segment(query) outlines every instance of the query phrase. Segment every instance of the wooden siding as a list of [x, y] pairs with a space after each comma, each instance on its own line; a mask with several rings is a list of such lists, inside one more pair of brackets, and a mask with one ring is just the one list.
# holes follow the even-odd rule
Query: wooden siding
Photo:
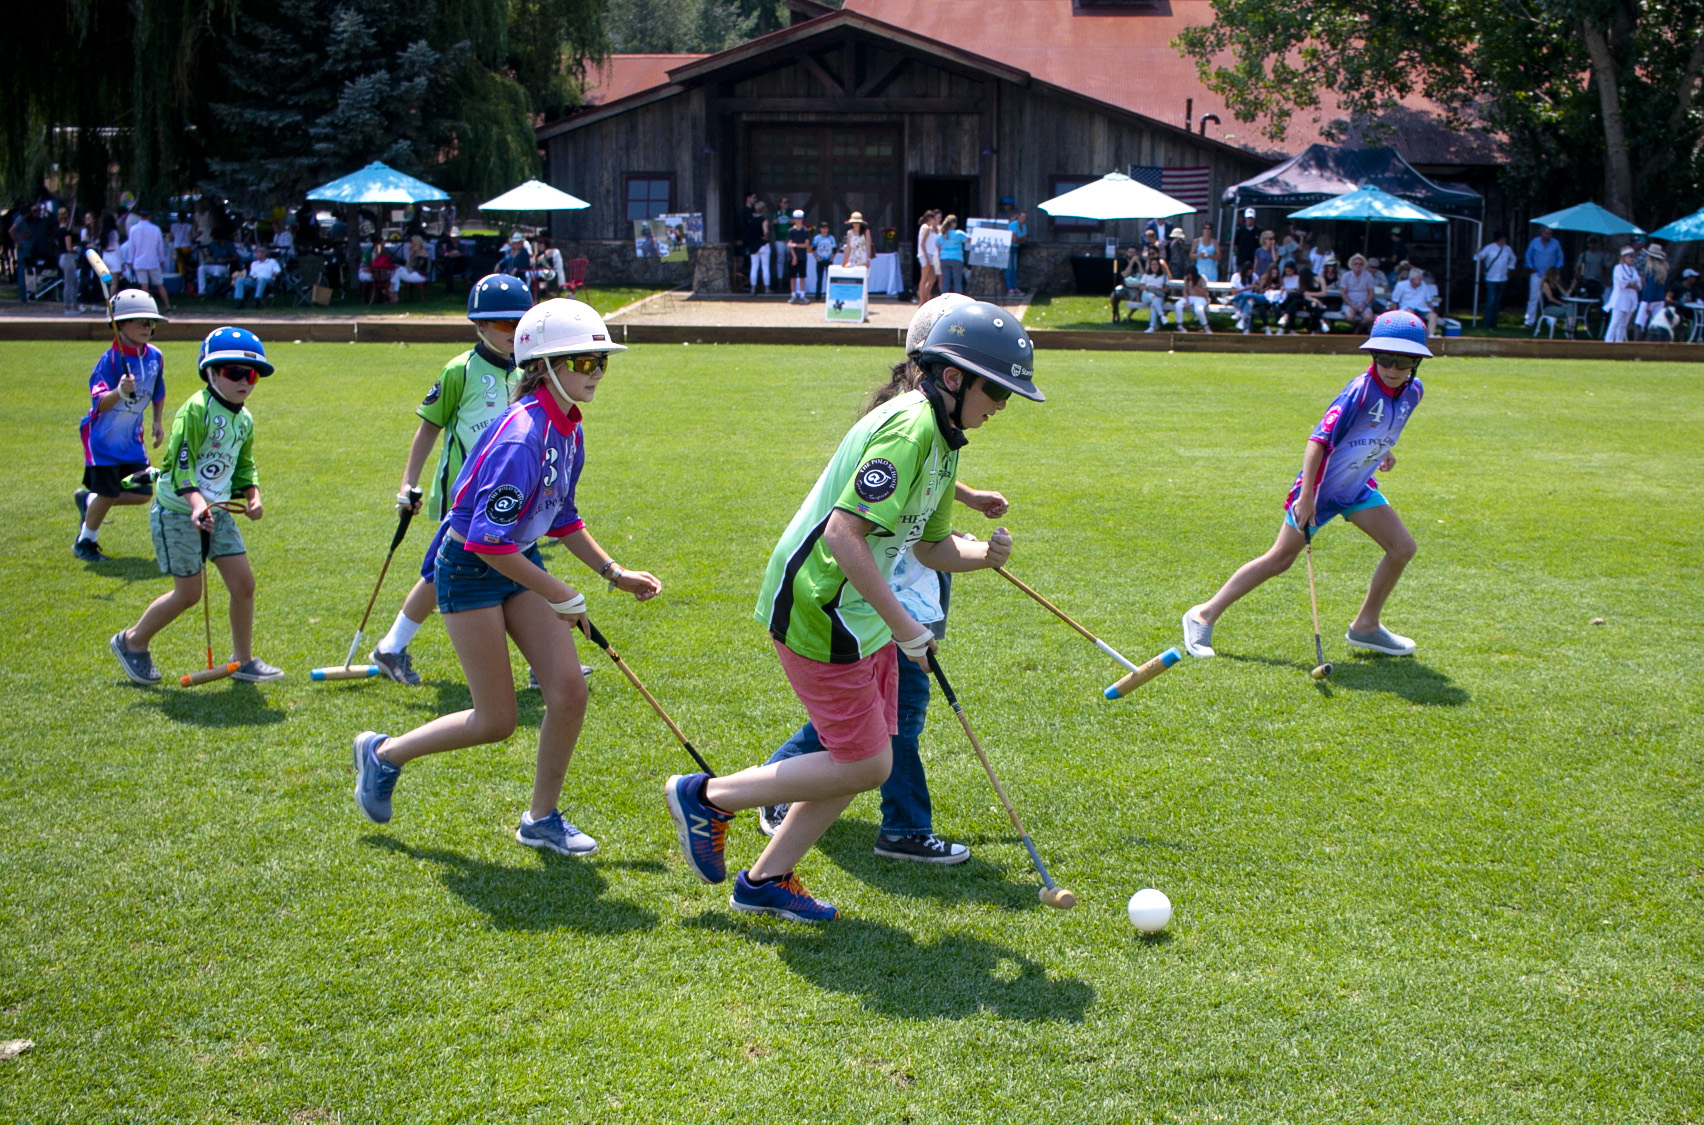
[[551, 233], [558, 239], [602, 239], [630, 237], [631, 229], [625, 218], [625, 176], [635, 173], [669, 173], [674, 176], [673, 209], [682, 213], [705, 210], [705, 174], [700, 162], [706, 143], [703, 90], [691, 90], [617, 114], [583, 128], [558, 134], [547, 141], [547, 182], [592, 204], [586, 209], [552, 214]]

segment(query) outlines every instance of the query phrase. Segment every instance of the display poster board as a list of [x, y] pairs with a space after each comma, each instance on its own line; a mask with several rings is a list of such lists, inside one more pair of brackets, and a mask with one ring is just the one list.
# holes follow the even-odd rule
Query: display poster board
[[[1012, 234], [1008, 226], [1002, 221], [970, 220], [974, 225], [968, 230], [967, 263], [973, 267], [1006, 268], [1012, 243]], [[992, 225], [996, 221], [1000, 225]]]
[[647, 220], [633, 220], [633, 234], [636, 257], [672, 262], [687, 262], [689, 247], [703, 246], [703, 217], [701, 213], [669, 213]]
[[867, 290], [868, 268], [831, 265], [828, 271], [825, 310], [825, 319], [831, 323], [862, 324], [867, 317]]

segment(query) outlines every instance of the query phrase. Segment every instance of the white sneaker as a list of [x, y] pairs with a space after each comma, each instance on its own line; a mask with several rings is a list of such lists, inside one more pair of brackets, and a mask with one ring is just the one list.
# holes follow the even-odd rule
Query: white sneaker
[[1202, 607], [1198, 605], [1189, 609], [1182, 617], [1182, 624], [1185, 642], [1185, 650], [1192, 656], [1200, 658], [1209, 658], [1217, 655], [1211, 644], [1213, 626], [1201, 620], [1196, 612]]
[[1416, 650], [1416, 642], [1409, 638], [1395, 634], [1381, 625], [1376, 631], [1370, 634], [1359, 633], [1350, 627], [1344, 637], [1349, 645], [1391, 656], [1409, 656]]

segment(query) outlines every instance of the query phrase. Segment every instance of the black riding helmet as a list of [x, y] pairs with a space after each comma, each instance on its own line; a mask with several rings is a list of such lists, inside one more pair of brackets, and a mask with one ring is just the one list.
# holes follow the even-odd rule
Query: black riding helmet
[[950, 309], [937, 320], [915, 359], [927, 374], [921, 387], [935, 406], [950, 447], [956, 449], [967, 443], [962, 428], [962, 407], [969, 380], [961, 381], [958, 391], [949, 390], [939, 378], [942, 367], [951, 366], [968, 375], [976, 375], [1033, 401], [1045, 401], [1045, 397], [1033, 382], [1033, 345], [1017, 319], [1007, 310], [985, 302], [975, 302]]

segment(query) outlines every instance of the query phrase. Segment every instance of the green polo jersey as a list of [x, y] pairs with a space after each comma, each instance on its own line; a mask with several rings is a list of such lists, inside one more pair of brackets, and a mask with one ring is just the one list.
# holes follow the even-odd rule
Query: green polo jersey
[[207, 386], [193, 394], [177, 411], [163, 459], [164, 476], [154, 491], [161, 508], [186, 514], [192, 510], [182, 494], [196, 489], [209, 504], [227, 500], [259, 482], [252, 457], [254, 420], [246, 408], [223, 401]]
[[509, 388], [520, 373], [509, 361], [481, 345], [449, 360], [417, 411], [419, 417], [445, 430], [437, 470], [431, 481], [427, 512], [434, 521], [443, 519], [445, 500], [459, 473], [466, 454], [473, 449], [484, 430], [505, 414], [509, 404]]
[[842, 508], [877, 525], [866, 538], [884, 581], [889, 578], [897, 559], [918, 541], [939, 542], [951, 534], [950, 505], [959, 455], [943, 439], [928, 401], [920, 391], [900, 395], [867, 414], [849, 431], [770, 557], [755, 615], [776, 639], [801, 656], [829, 663], [852, 663], [877, 651], [891, 639], [891, 631], [865, 599], [848, 582], [821, 538], [832, 511]]

